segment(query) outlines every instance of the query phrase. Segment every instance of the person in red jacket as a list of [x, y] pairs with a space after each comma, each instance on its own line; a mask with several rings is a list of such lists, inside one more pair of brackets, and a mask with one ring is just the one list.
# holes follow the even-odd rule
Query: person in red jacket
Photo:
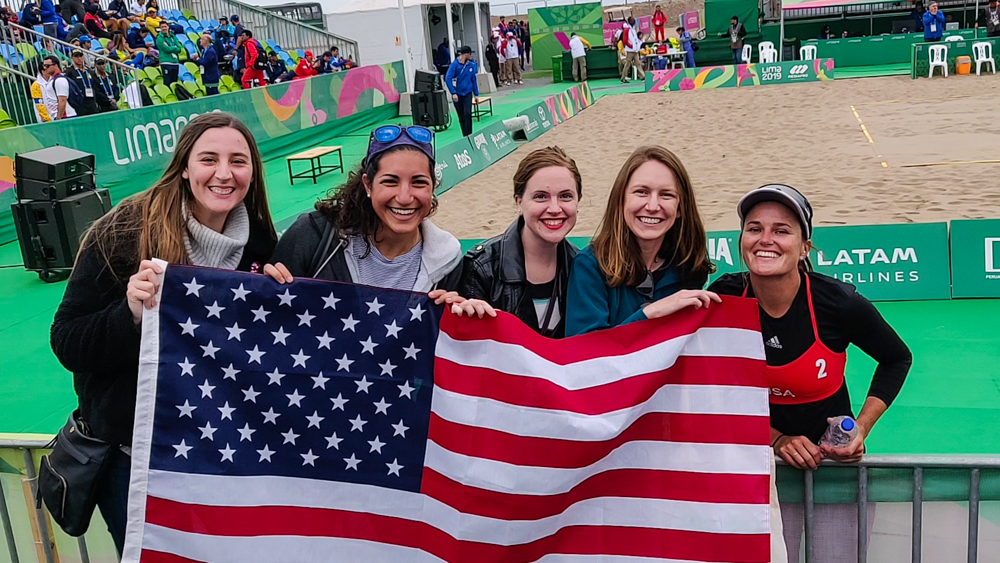
[[314, 54], [310, 51], [306, 51], [304, 57], [299, 60], [295, 70], [296, 78], [304, 78], [317, 75], [318, 73], [314, 67]]
[[241, 80], [243, 89], [247, 89], [257, 85], [262, 85], [266, 83], [266, 78], [263, 70], [255, 67], [258, 60], [264, 62], [264, 54], [257, 43], [253, 38], [251, 31], [244, 29], [240, 39], [241, 43], [245, 50], [244, 62], [245, 64], [245, 69]]
[[654, 30], [654, 42], [661, 42], [665, 40], [665, 27], [667, 20], [667, 18], [661, 9], [658, 4], [652, 17], [652, 23]]

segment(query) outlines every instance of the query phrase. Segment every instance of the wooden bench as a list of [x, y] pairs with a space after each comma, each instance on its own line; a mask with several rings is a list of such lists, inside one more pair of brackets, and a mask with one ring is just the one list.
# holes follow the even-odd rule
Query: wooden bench
[[[321, 147], [317, 147], [286, 157], [290, 179], [290, 183], [293, 184], [295, 179], [311, 178], [315, 185], [318, 177], [324, 174], [338, 169], [343, 171], [343, 163], [341, 150], [342, 146], [325, 146]], [[295, 161], [308, 161], [310, 164], [310, 170], [294, 174], [292, 164]], [[337, 153], [339, 164], [335, 165], [322, 164], [321, 157], [333, 153]]]
[[[485, 115], [492, 116], [493, 114], [492, 101], [491, 97], [479, 97], [477, 102], [473, 100], [472, 109], [472, 115], [477, 121], [481, 121], [481, 117]], [[481, 107], [485, 102], [488, 107]]]

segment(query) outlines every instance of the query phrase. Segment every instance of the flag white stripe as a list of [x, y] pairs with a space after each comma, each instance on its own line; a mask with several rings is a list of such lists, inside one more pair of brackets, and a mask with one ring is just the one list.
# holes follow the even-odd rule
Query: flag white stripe
[[700, 385], [664, 385], [644, 402], [632, 407], [596, 415], [514, 405], [493, 399], [462, 394], [435, 387], [433, 392], [431, 410], [445, 420], [464, 425], [498, 430], [520, 436], [586, 441], [603, 441], [616, 437], [642, 415], [649, 413], [662, 413], [769, 416], [767, 389], [755, 387]]
[[546, 380], [570, 390], [584, 389], [608, 384], [633, 376], [663, 370], [673, 365], [678, 355], [746, 358], [764, 360], [764, 350], [760, 332], [742, 329], [705, 327], [693, 333], [668, 340], [629, 354], [600, 357], [564, 365], [552, 362], [521, 346], [490, 340], [459, 341], [452, 338], [444, 332], [439, 333], [435, 355], [458, 364], [495, 370], [509, 374]]
[[702, 560], [697, 561], [689, 560], [669, 559], [650, 557], [618, 555], [588, 554], [548, 554], [535, 561], [535, 563], [723, 563], [721, 562]]
[[459, 483], [496, 492], [535, 495], [551, 495], [565, 493], [592, 476], [615, 469], [642, 469], [717, 474], [769, 475], [769, 463], [767, 457], [772, 453], [768, 446], [635, 441], [623, 444], [602, 459], [586, 467], [573, 469], [522, 466], [486, 459], [467, 456], [450, 451], [428, 439], [424, 465]]
[[196, 475], [152, 470], [149, 481], [151, 495], [180, 502], [218, 506], [256, 506], [279, 505], [351, 511], [424, 522], [460, 540], [505, 545], [525, 544], [551, 535], [563, 528], [573, 526], [611, 526], [653, 528], [724, 534], [767, 534], [768, 504], [707, 503], [658, 499], [609, 497], [594, 498], [573, 504], [560, 514], [541, 519], [512, 521], [463, 513], [437, 500], [420, 494], [358, 484], [329, 482], [283, 477], [243, 477]]
[[316, 561], [323, 554], [332, 561], [378, 563], [440, 563], [445, 561], [419, 549], [362, 540], [339, 538], [292, 536], [230, 537], [188, 533], [145, 523], [145, 540], [143, 548], [173, 554], [193, 560], [217, 563], [267, 563]]

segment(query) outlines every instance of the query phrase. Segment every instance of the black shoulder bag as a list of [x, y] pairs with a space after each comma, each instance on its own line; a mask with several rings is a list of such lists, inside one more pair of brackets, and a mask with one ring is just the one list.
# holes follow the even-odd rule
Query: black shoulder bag
[[38, 477], [36, 505], [40, 508], [43, 501], [55, 521], [68, 535], [76, 537], [83, 535], [87, 530], [97, 503], [97, 492], [106, 468], [106, 461], [114, 445], [90, 436], [89, 429], [84, 421], [78, 418], [78, 411], [74, 412], [53, 441], [51, 454], [42, 457]]

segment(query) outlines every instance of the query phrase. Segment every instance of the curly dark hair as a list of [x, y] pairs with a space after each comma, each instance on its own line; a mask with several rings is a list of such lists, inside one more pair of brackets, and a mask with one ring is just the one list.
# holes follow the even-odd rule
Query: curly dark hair
[[[407, 150], [423, 154], [419, 149], [408, 145], [401, 145], [389, 149], [370, 158], [364, 159], [357, 169], [350, 171], [346, 182], [329, 190], [326, 197], [315, 204], [315, 208], [332, 222], [342, 235], [362, 235], [366, 244], [366, 255], [370, 252], [371, 242], [378, 242], [377, 236], [381, 221], [375, 211], [365, 188], [363, 177], [373, 178], [378, 171], [381, 160], [387, 155], [398, 151]], [[431, 173], [432, 189], [438, 187], [434, 161], [428, 158]], [[431, 207], [428, 218], [437, 211], [438, 201], [435, 195], [432, 199]]]

